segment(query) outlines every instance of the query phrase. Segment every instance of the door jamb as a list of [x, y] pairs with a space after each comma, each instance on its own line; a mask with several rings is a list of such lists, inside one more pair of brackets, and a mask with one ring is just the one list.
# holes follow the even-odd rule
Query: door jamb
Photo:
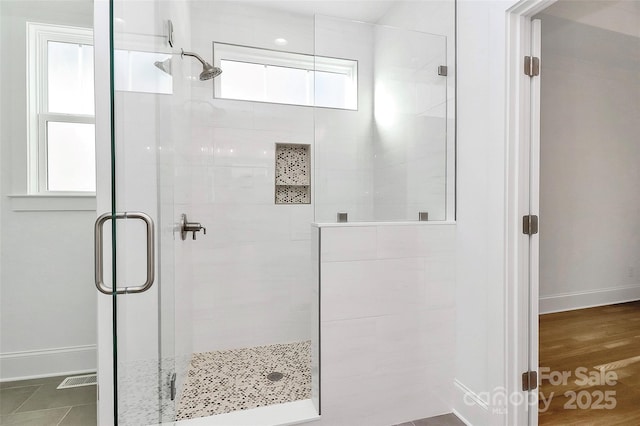
[[523, 235], [521, 227], [522, 216], [529, 214], [529, 170], [530, 158], [529, 141], [531, 125], [530, 81], [523, 71], [523, 59], [530, 51], [531, 17], [553, 4], [558, 0], [522, 0], [506, 11], [507, 15], [506, 59], [507, 69], [506, 110], [506, 141], [505, 176], [506, 186], [505, 209], [505, 252], [506, 314], [505, 376], [507, 380], [506, 386], [508, 394], [506, 424], [537, 425], [537, 416], [529, 415], [529, 399], [535, 402], [530, 406], [537, 411], [538, 391], [522, 392], [521, 375], [529, 369], [529, 353], [539, 351], [537, 339], [529, 339], [529, 321], [538, 321], [530, 315], [532, 305], [539, 303], [534, 294], [529, 294], [529, 236]]

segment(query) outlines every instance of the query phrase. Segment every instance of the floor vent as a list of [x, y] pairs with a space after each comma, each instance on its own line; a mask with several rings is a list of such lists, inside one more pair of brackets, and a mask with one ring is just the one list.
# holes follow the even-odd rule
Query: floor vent
[[97, 374], [91, 374], [87, 375], [75, 376], [65, 378], [62, 382], [56, 389], [63, 389], [79, 387], [83, 386], [96, 385], [97, 383]]

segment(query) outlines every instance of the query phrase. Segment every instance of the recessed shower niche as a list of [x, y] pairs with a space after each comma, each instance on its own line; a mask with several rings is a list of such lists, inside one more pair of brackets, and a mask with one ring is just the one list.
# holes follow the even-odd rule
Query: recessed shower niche
[[311, 174], [310, 167], [310, 145], [281, 143], [276, 143], [275, 152], [275, 204], [311, 204], [310, 176]]

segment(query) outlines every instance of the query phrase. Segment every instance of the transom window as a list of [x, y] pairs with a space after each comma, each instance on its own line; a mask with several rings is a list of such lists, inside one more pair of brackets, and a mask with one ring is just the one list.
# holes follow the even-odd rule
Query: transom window
[[214, 50], [214, 65], [222, 68], [223, 73], [214, 80], [214, 97], [216, 98], [335, 108], [357, 110], [357, 61], [353, 60], [324, 57], [227, 44], [215, 42], [213, 46]]
[[29, 193], [36, 194], [61, 193], [94, 193], [96, 188], [94, 102], [93, 38], [91, 29], [62, 26], [28, 23], [28, 67], [29, 75], [28, 88], [29, 110], [29, 165], [28, 169]]

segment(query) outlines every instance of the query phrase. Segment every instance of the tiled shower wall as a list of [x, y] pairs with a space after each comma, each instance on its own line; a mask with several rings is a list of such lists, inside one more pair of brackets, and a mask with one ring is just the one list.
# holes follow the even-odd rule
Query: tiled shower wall
[[406, 224], [370, 226], [327, 226], [316, 229], [320, 234], [321, 309], [321, 380], [322, 426], [365, 424], [371, 426], [394, 424], [451, 412], [455, 355], [455, 224]]
[[[190, 109], [192, 126], [178, 149], [179, 179], [184, 182], [185, 191], [175, 195], [191, 219], [200, 222], [207, 227], [207, 236], [199, 235], [198, 240], [184, 242], [191, 246], [191, 277], [193, 333], [193, 351], [198, 352], [309, 340], [312, 332], [309, 319], [311, 302], [309, 225], [313, 220], [312, 206], [308, 204], [276, 205], [274, 201], [275, 165], [275, 143], [308, 144], [314, 146], [314, 110], [309, 107], [213, 99], [213, 81], [200, 82], [195, 79], [192, 83], [192, 99], [185, 105]], [[274, 38], [283, 37], [290, 41], [286, 49], [301, 53], [313, 53], [313, 19], [235, 2], [191, 2], [192, 49], [207, 58], [211, 58], [213, 41], [268, 48], [281, 48], [273, 44]], [[197, 76], [200, 71], [198, 62], [194, 61], [192, 75]]]
[[[176, 171], [183, 165], [184, 157], [179, 155], [183, 148], [183, 135], [191, 130], [191, 115], [184, 105], [192, 96], [192, 87], [186, 76], [191, 69], [188, 63], [173, 61], [172, 68], [174, 93], [171, 105], [171, 131], [170, 140], [166, 141], [171, 149], [169, 153], [164, 153], [159, 156], [162, 176], [172, 176], [171, 182], [161, 182], [160, 191], [166, 196], [161, 197], [160, 211], [166, 216], [172, 210], [172, 216], [176, 221], [185, 210], [183, 205], [178, 203], [180, 197], [185, 191], [184, 182], [176, 176]], [[193, 350], [193, 339], [192, 330], [193, 324], [191, 304], [193, 297], [193, 273], [189, 263], [195, 248], [193, 244], [182, 244], [177, 233], [172, 231], [174, 262], [166, 262], [173, 263], [175, 292], [173, 300], [169, 299], [167, 304], [175, 306], [174, 315], [170, 316], [163, 326], [170, 329], [170, 322], [174, 321], [174, 342], [166, 342], [165, 345], [175, 343], [175, 367], [178, 395], [182, 392]], [[191, 33], [191, 18], [187, 0], [168, 2], [176, 39], [190, 45]], [[165, 228], [165, 234], [170, 231]]]
[[[211, 82], [192, 81], [192, 98], [185, 103], [191, 114], [191, 130], [176, 147], [177, 179], [184, 191], [176, 191], [176, 201], [192, 219], [208, 227], [207, 236], [183, 243], [190, 246], [194, 352], [200, 352], [306, 339], [317, 329], [309, 322], [314, 296], [307, 274], [310, 260], [310, 224], [315, 219], [310, 205], [276, 206], [273, 202], [274, 142], [312, 144], [316, 174], [324, 170], [326, 178], [312, 180], [317, 200], [324, 193], [339, 202], [316, 204], [317, 221], [333, 221], [339, 205], [353, 203], [351, 219], [373, 220], [373, 166], [372, 157], [373, 81], [372, 26], [318, 17], [316, 30], [317, 54], [359, 59], [359, 112], [213, 99]], [[365, 419], [373, 425], [398, 423], [450, 411], [449, 388], [452, 382], [454, 305], [453, 298], [454, 226], [418, 225], [326, 228], [322, 248], [334, 247], [322, 256], [323, 287], [322, 291], [323, 375], [322, 422], [327, 425], [348, 424]], [[314, 19], [230, 2], [193, 2], [192, 7], [193, 50], [210, 56], [212, 40], [269, 48], [276, 37], [288, 38], [290, 51], [314, 53]], [[198, 63], [193, 64], [192, 76], [199, 74]]]
[[[415, 178], [407, 182], [408, 206], [414, 204], [417, 199], [427, 201], [440, 200], [443, 189], [446, 200], [446, 211], [439, 211], [429, 207], [429, 220], [445, 218], [453, 221], [456, 216], [455, 212], [456, 152], [456, 41], [456, 17], [454, 0], [429, 0], [427, 1], [396, 1], [379, 21], [380, 24], [418, 31], [446, 39], [444, 63], [448, 69], [446, 80], [446, 104], [432, 103], [436, 99], [441, 99], [440, 93], [433, 97], [422, 96], [423, 91], [416, 104], [419, 126], [417, 135], [423, 135], [416, 140], [419, 160], [407, 162]], [[442, 147], [446, 155], [443, 160], [447, 166], [442, 174], [442, 162], [432, 163], [434, 156], [442, 157]], [[420, 79], [419, 84], [424, 89], [435, 86], [430, 84], [424, 85], [428, 80]], [[447, 141], [443, 148], [439, 141], [440, 137]], [[408, 218], [414, 221], [415, 207]], [[432, 128], [434, 133], [424, 132], [428, 127]], [[439, 93], [443, 89], [439, 84], [436, 89]], [[402, 58], [403, 52], [394, 52]], [[431, 74], [432, 78], [439, 78]], [[446, 126], [443, 130], [442, 123]]]
[[337, 212], [348, 212], [350, 221], [373, 221], [373, 147], [372, 143], [374, 135], [372, 126], [373, 108], [373, 25], [321, 16], [317, 16], [315, 33], [316, 41], [316, 55], [352, 59], [358, 60], [358, 111], [317, 108], [315, 112], [315, 222], [335, 222]]
[[[198, 352], [285, 342], [308, 340], [314, 331], [308, 322], [312, 301], [309, 274], [310, 223], [314, 221], [313, 205], [274, 205], [274, 143], [310, 144], [314, 169], [326, 171], [320, 179], [315, 171], [311, 178], [311, 185], [317, 199], [321, 193], [339, 197], [339, 204], [316, 203], [315, 208], [323, 211], [321, 220], [334, 220], [338, 206], [352, 213], [363, 212], [359, 219], [371, 221], [372, 201], [371, 123], [372, 109], [372, 26], [341, 20], [315, 18], [231, 2], [192, 2], [191, 7], [192, 49], [208, 57], [215, 41], [304, 53], [357, 59], [359, 69], [359, 111], [354, 111], [213, 99], [212, 82], [191, 81], [192, 98], [184, 104], [191, 114], [191, 129], [176, 147], [177, 180], [182, 189], [176, 192], [176, 203], [193, 219], [207, 227], [207, 235], [185, 243], [193, 246], [191, 258], [193, 349]], [[279, 36], [290, 41], [286, 48], [275, 46], [272, 41]], [[199, 64], [193, 63], [192, 75], [197, 77]]]
[[427, 212], [430, 220], [446, 220], [446, 211], [447, 101], [447, 76], [438, 75], [438, 67], [446, 64], [446, 36], [400, 30], [377, 25], [374, 30], [375, 86], [376, 107], [374, 117], [375, 136], [373, 140], [374, 188], [373, 216], [376, 221], [417, 220], [419, 212]]

